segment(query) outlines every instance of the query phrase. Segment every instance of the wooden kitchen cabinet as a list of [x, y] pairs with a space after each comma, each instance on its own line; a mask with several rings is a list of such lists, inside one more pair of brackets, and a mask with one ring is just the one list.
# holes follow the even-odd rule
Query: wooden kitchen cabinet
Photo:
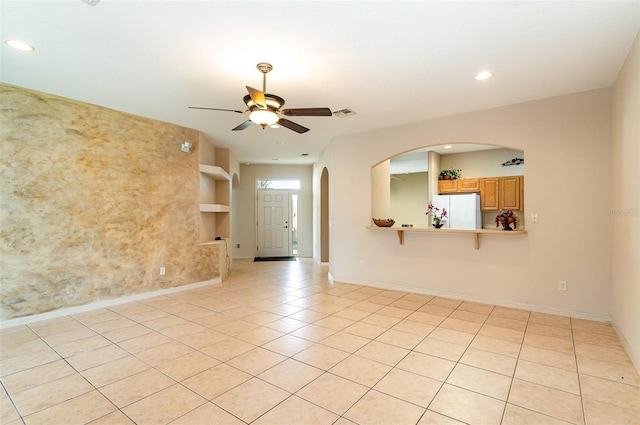
[[519, 210], [523, 209], [521, 205], [521, 176], [511, 176], [507, 177], [501, 177], [499, 180], [499, 188], [500, 192], [499, 201], [499, 208], [502, 210]]
[[455, 193], [459, 193], [480, 192], [480, 179], [473, 178], [471, 179], [441, 180], [438, 181], [438, 194]]
[[438, 190], [439, 194], [446, 193], [454, 193], [458, 192], [458, 180], [439, 180], [438, 183]]
[[480, 179], [481, 207], [482, 211], [513, 210], [524, 210], [524, 195], [523, 190], [524, 180], [524, 176], [508, 176], [506, 177], [496, 177]]
[[524, 176], [508, 176], [504, 177], [495, 177], [448, 180], [438, 180], [438, 194], [467, 193], [480, 192], [481, 206], [481, 211], [516, 210], [524, 211]]
[[458, 192], [480, 192], [480, 179], [474, 178], [470, 179], [461, 179], [457, 180], [458, 182]]
[[520, 177], [520, 210], [523, 211], [525, 210], [524, 193], [524, 175], [523, 175], [521, 176]]
[[495, 211], [499, 209], [499, 178], [481, 178], [480, 181], [480, 188], [481, 210], [484, 211]]

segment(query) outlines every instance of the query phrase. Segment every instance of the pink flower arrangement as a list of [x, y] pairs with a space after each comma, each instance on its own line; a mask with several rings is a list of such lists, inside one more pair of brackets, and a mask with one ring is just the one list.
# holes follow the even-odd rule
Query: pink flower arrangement
[[445, 221], [447, 216], [447, 212], [445, 208], [442, 208], [442, 210], [431, 203], [428, 206], [428, 210], [425, 215], [431, 215], [433, 219], [433, 223], [435, 227], [440, 227], [443, 221]]

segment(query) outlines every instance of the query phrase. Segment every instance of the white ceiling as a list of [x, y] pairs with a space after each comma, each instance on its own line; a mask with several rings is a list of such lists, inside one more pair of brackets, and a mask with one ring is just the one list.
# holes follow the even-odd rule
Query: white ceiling
[[[640, 26], [640, 1], [569, 1], [473, 2], [291, 1], [132, 1], [102, 0], [94, 7], [79, 1], [0, 1], [1, 39], [18, 38], [36, 47], [33, 53], [15, 51], [1, 44], [1, 81], [201, 130], [218, 146], [231, 148], [241, 163], [312, 163], [334, 137], [460, 113], [609, 86], [613, 84]], [[351, 117], [294, 117], [290, 119], [312, 129], [302, 136], [284, 128], [263, 130], [255, 125], [237, 133], [230, 130], [245, 120], [247, 115], [224, 112], [190, 110], [188, 105], [244, 110], [245, 85], [262, 88], [262, 76], [254, 66], [265, 60], [275, 67], [268, 76], [267, 90], [284, 98], [289, 108], [310, 107], [349, 108], [358, 113]], [[473, 75], [488, 68], [495, 76], [488, 81], [475, 81]]]

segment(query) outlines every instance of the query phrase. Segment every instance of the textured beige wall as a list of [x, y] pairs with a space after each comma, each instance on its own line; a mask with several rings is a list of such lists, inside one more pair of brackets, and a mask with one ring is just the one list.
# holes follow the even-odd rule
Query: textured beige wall
[[[180, 145], [184, 140], [199, 145], [197, 131], [55, 96], [0, 84], [1, 123], [1, 177], [0, 206], [1, 228], [0, 257], [2, 320], [91, 302], [214, 279], [219, 276], [216, 248], [198, 246], [198, 161], [197, 148], [188, 154], [181, 152]], [[158, 270], [162, 266], [166, 267], [166, 275], [161, 277]]]

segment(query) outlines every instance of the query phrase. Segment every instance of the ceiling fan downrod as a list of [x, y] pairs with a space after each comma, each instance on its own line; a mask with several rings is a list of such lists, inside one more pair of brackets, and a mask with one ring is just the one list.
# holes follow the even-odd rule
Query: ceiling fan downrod
[[263, 73], [263, 93], [266, 93], [266, 76], [271, 70], [272, 72], [273, 67], [271, 64], [263, 62], [256, 64], [257, 69], [262, 73]]

